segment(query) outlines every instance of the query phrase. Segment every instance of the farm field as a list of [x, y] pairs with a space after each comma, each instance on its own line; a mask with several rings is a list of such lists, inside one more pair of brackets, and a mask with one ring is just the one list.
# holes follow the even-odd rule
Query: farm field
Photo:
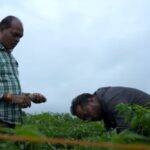
[[[131, 130], [126, 130], [118, 135], [115, 130], [109, 131], [111, 132], [106, 132], [103, 122], [85, 122], [80, 120], [75, 117], [73, 117], [69, 114], [50, 113], [32, 114], [26, 114], [24, 117], [24, 124], [22, 127], [18, 127], [14, 130], [10, 129], [1, 129], [1, 133], [13, 135], [36, 137], [58, 138], [72, 140], [82, 140], [92, 142], [99, 142], [97, 143], [106, 142], [116, 143], [131, 144], [145, 144], [150, 146], [150, 110], [137, 106], [132, 108], [129, 106], [123, 105], [119, 106], [120, 112], [127, 116], [126, 119], [131, 122]], [[60, 149], [65, 150], [69, 149], [78, 150], [92, 150], [98, 149], [105, 150], [114, 148], [103, 148], [91, 146], [83, 145], [62, 144], [56, 143], [58, 144], [44, 143], [34, 143], [29, 141], [25, 142], [13, 142], [4, 140], [6, 141], [1, 141], [0, 146], [0, 150], [19, 150], [23, 149], [28, 150], [53, 150]], [[131, 112], [135, 112], [135, 117], [130, 117]], [[134, 132], [135, 127], [136, 128], [138, 132]]]

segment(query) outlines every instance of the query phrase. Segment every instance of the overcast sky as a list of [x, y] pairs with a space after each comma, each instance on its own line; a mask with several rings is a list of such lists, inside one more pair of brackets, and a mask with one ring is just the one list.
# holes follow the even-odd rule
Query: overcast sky
[[22, 86], [22, 90], [25, 92], [39, 92], [44, 94], [47, 98], [47, 103], [39, 105], [32, 105], [31, 109], [26, 109], [27, 112], [38, 112], [38, 113], [47, 111], [54, 112], [69, 112], [71, 100], [77, 95], [87, 91], [92, 93], [100, 87], [107, 86], [126, 86], [138, 88], [147, 92], [150, 93], [150, 18], [150, 0], [65, 0], [0, 0], [1, 7], [0, 10], [0, 19], [8, 15], [14, 15], [20, 18], [24, 25], [24, 36], [18, 45], [14, 50], [13, 53], [19, 63], [20, 79]]

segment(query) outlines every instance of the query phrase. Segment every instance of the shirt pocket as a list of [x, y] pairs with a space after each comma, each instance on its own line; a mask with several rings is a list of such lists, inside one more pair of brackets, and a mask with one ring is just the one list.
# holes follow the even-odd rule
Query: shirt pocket
[[14, 61], [8, 61], [4, 60], [0, 62], [0, 74], [3, 75], [7, 75], [18, 74], [18, 65], [17, 61], [12, 60]]

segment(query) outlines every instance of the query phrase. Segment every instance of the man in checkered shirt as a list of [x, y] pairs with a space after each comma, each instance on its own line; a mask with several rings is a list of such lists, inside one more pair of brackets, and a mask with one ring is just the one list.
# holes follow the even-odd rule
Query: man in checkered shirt
[[42, 94], [36, 93], [31, 94], [29, 93], [22, 93], [20, 84], [18, 76], [18, 63], [13, 56], [12, 53], [13, 50], [20, 40], [20, 39], [23, 35], [23, 25], [22, 23], [17, 17], [13, 16], [6, 16], [0, 23], [0, 126], [12, 128], [14, 128], [16, 124], [21, 124], [22, 120], [22, 113], [21, 108], [26, 108], [31, 106], [31, 102], [37, 103], [41, 103], [46, 101], [46, 99]]

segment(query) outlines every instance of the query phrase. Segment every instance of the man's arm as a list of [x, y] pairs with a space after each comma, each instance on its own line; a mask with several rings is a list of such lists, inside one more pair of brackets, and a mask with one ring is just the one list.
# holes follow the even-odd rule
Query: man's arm
[[125, 118], [117, 113], [114, 117], [115, 117], [116, 125], [116, 129], [117, 133], [119, 133], [126, 129], [130, 128], [130, 127], [129, 123], [125, 122]]
[[26, 108], [31, 106], [31, 101], [28, 96], [27, 96], [23, 94], [19, 95], [11, 94], [7, 93], [9, 94], [5, 94], [2, 96], [2, 100], [4, 100], [6, 102], [10, 104], [17, 104], [18, 105], [22, 108]]
[[35, 103], [42, 103], [46, 102], [46, 97], [39, 93], [22, 93], [29, 97], [30, 100]]
[[9, 94], [2, 94], [0, 95], [0, 99], [5, 101], [6, 102], [10, 104], [17, 104], [22, 108], [26, 108], [31, 106], [31, 101], [35, 103], [39, 103], [46, 102], [46, 98], [41, 94], [37, 93], [30, 94], [32, 93], [22, 93], [21, 95], [11, 94], [7, 93]]
[[125, 120], [125, 116], [124, 116], [121, 114], [119, 112], [116, 107], [117, 105], [121, 103], [128, 104], [126, 100], [124, 99], [120, 100], [122, 99], [118, 99], [116, 98], [115, 100], [110, 103], [109, 107], [111, 111], [110, 111], [114, 119], [115, 123], [115, 127], [117, 131], [117, 133], [119, 133], [126, 129], [130, 127], [129, 122], [128, 124]]

